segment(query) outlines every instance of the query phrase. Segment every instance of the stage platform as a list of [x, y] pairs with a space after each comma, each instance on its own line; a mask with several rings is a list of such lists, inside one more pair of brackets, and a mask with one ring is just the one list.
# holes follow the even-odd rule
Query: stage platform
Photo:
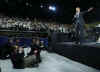
[[81, 44], [76, 44], [73, 42], [61, 42], [59, 43], [55, 43], [52, 49], [52, 51], [53, 51], [61, 55], [69, 58], [73, 60], [87, 65], [95, 68], [100, 69], [100, 43], [94, 42], [89, 42]]
[[41, 54], [42, 58], [42, 62], [40, 63], [38, 68], [32, 68], [18, 69], [14, 69], [13, 70], [12, 65], [10, 60], [0, 60], [0, 67], [2, 68], [2, 72], [100, 72], [100, 71], [96, 69], [85, 65], [77, 62], [69, 59], [65, 57], [59, 55], [55, 53], [49, 53], [45, 51], [42, 51]]
[[60, 42], [55, 44], [63, 45], [67, 45], [71, 46], [69, 45], [74, 46], [88, 46], [95, 47], [99, 48], [100, 47], [100, 43], [96, 42], [85, 42], [81, 44], [77, 44], [74, 42]]

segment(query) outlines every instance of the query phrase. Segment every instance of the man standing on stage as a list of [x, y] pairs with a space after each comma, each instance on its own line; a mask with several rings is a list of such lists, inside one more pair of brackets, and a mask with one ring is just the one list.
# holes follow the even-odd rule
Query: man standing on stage
[[73, 18], [74, 21], [76, 33], [76, 42], [77, 44], [81, 44], [84, 40], [84, 26], [85, 22], [83, 16], [84, 14], [91, 11], [92, 10], [94, 9], [92, 7], [90, 8], [86, 11], [80, 12], [80, 7], [76, 7], [76, 14], [74, 16], [74, 20]]

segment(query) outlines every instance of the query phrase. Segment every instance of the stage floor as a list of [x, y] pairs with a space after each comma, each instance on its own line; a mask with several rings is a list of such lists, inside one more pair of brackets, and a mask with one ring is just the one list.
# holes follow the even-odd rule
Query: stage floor
[[45, 51], [42, 51], [41, 54], [42, 58], [42, 62], [40, 64], [38, 68], [32, 68], [18, 69], [14, 69], [13, 70], [12, 65], [10, 60], [0, 60], [0, 66], [2, 69], [2, 71], [0, 72], [100, 72], [99, 70], [89, 67], [85, 65], [79, 63], [71, 60], [62, 56], [58, 55], [54, 53], [49, 53]]
[[57, 43], [57, 44], [70, 46], [76, 46], [74, 45], [79, 46], [81, 45], [82, 46], [87, 46], [100, 48], [100, 42], [85, 42], [81, 44], [75, 44], [75, 42], [59, 42], [61, 43]]

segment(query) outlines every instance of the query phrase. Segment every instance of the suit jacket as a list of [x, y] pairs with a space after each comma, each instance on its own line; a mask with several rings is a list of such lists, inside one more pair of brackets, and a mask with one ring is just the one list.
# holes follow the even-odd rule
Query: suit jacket
[[76, 16], [75, 14], [73, 21], [74, 19], [74, 23], [76, 24], [77, 27], [77, 25], [82, 26], [86, 23], [85, 22], [83, 16], [84, 14], [88, 12], [89, 11], [82, 11], [84, 12], [80, 12], [79, 15], [80, 16]]

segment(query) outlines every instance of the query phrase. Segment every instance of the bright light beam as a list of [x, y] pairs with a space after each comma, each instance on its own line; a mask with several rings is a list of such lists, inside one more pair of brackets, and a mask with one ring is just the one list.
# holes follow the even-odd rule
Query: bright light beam
[[56, 11], [56, 7], [54, 6], [49, 6], [49, 10], [54, 11]]

